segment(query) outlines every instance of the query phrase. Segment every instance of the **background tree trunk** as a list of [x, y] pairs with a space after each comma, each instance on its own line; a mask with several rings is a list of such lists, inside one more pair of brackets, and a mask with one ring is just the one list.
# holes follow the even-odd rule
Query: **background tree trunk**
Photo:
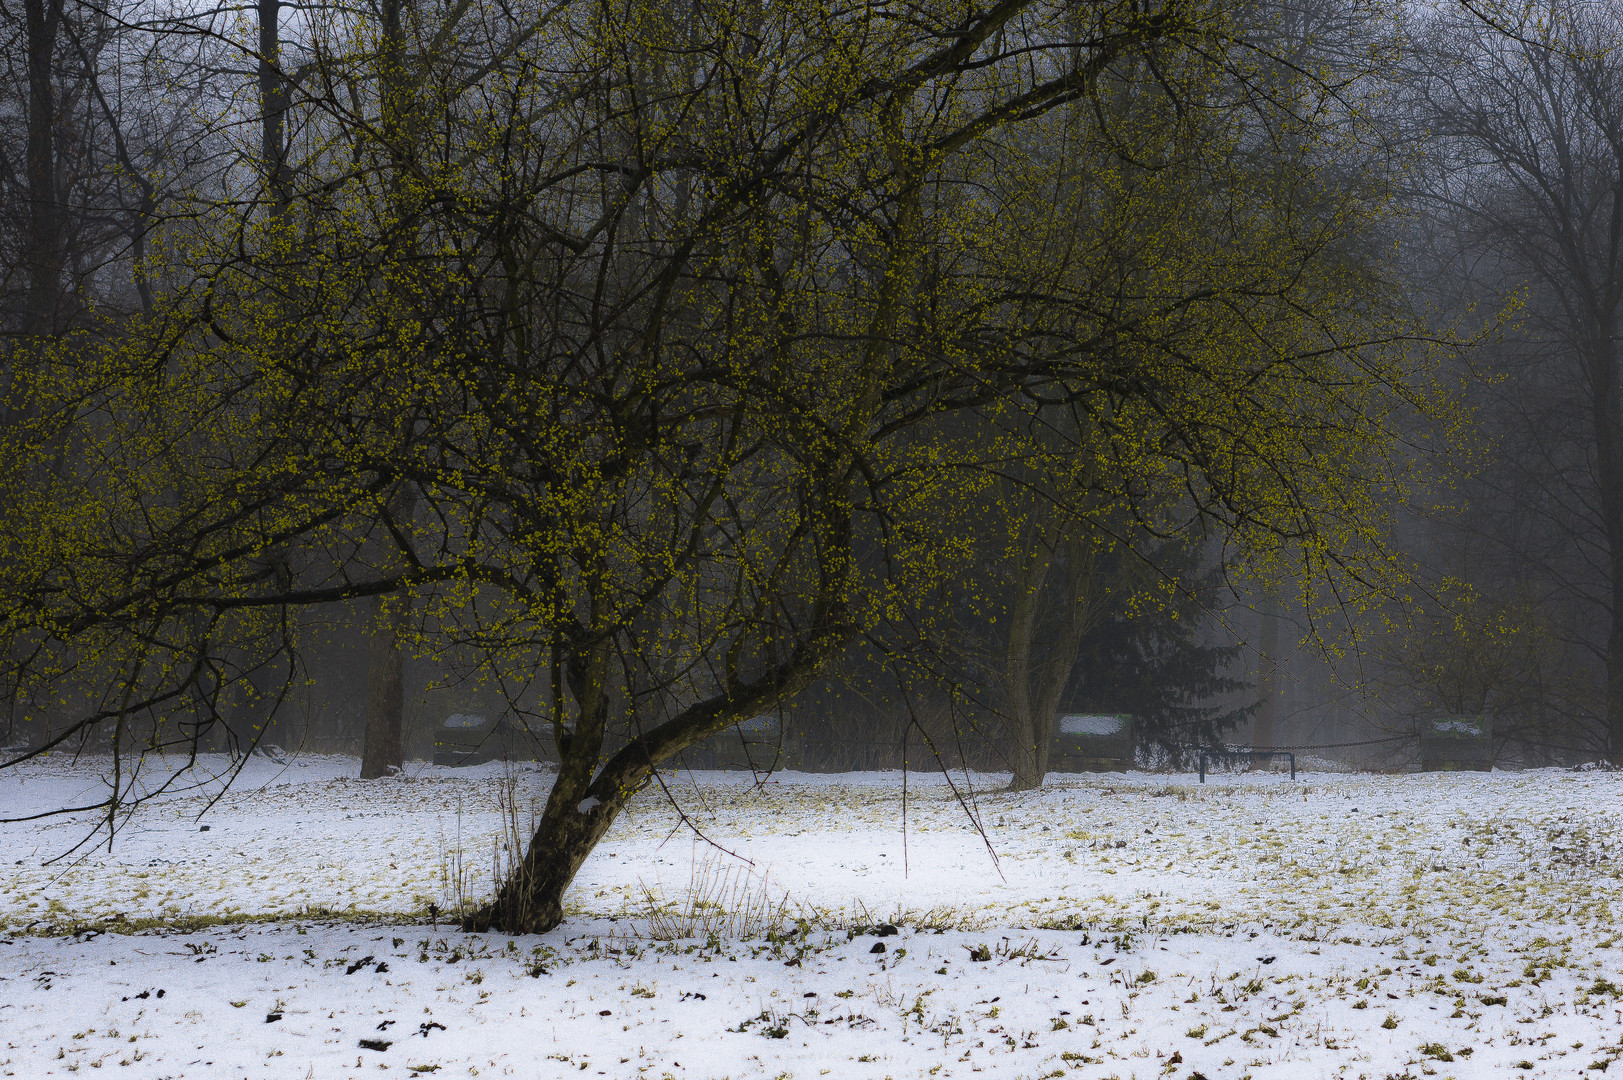
[[[1555, 0], [1508, 26], [1490, 25], [1470, 11], [1438, 15], [1415, 57], [1416, 121], [1432, 145], [1429, 187], [1437, 223], [1458, 229], [1443, 257], [1464, 267], [1467, 295], [1485, 286], [1494, 304], [1511, 294], [1525, 298], [1516, 322], [1527, 327], [1503, 351], [1507, 390], [1483, 399], [1492, 405], [1477, 416], [1503, 449], [1472, 494], [1474, 502], [1503, 497], [1476, 528], [1497, 565], [1472, 552], [1473, 588], [1514, 610], [1529, 596], [1547, 596], [1534, 611], [1575, 654], [1559, 666], [1583, 689], [1546, 696], [1544, 677], [1526, 668], [1532, 702], [1515, 701], [1511, 683], [1495, 688], [1511, 696], [1494, 720], [1521, 729], [1521, 742], [1567, 742], [1623, 765], [1623, 415], [1616, 355], [1623, 302], [1623, 24], [1618, 7]], [[1564, 713], [1563, 733], [1544, 725]], [[1511, 490], [1507, 475], [1526, 489]]]
[[54, 60], [64, 12], [64, 0], [25, 0], [28, 82], [28, 108], [26, 162], [28, 217], [24, 263], [26, 287], [25, 333], [48, 335], [59, 329], [62, 301], [62, 274], [65, 266], [63, 224], [56, 170], [57, 115], [54, 76]]
[[[1034, 635], [1029, 631], [1023, 635], [1025, 655], [1019, 665], [1025, 685], [1017, 695], [1025, 714], [1017, 719], [1017, 740], [1010, 791], [1024, 791], [1040, 787], [1048, 769], [1055, 721], [1061, 698], [1070, 679], [1082, 641], [1095, 616], [1090, 596], [1097, 551], [1087, 540], [1071, 538], [1061, 543], [1066, 565], [1065, 594], [1060, 598], [1061, 616], [1046, 656], [1039, 661], [1033, 657]], [[1052, 555], [1044, 555], [1041, 576], [1030, 593], [1034, 609], [1052, 561]], [[1011, 678], [1016, 669], [1011, 648]], [[1011, 628], [1011, 645], [1016, 634]]]
[[[403, 766], [404, 652], [411, 630], [413, 599], [408, 591], [389, 597], [379, 597], [374, 601], [371, 636], [368, 641], [367, 699], [361, 773], [361, 779], [379, 778], [397, 771]], [[387, 516], [399, 524], [408, 525], [416, 508], [416, 491], [409, 485], [400, 485], [390, 500]]]
[[[1265, 588], [1260, 613], [1260, 624], [1257, 686], [1258, 692], [1258, 707], [1253, 719], [1251, 738], [1251, 747], [1263, 750], [1272, 749], [1277, 741], [1277, 726], [1280, 698], [1278, 662], [1279, 656], [1279, 615], [1272, 589]], [[1268, 761], [1265, 757], [1252, 761], [1253, 767], [1257, 767]]]
[[368, 687], [363, 752], [360, 778], [367, 779], [383, 777], [399, 771], [403, 763], [404, 667], [402, 641], [409, 634], [412, 606], [410, 595], [374, 600], [373, 632], [368, 645]]
[[257, 75], [261, 109], [261, 164], [268, 194], [275, 217], [285, 216], [291, 201], [291, 190], [287, 158], [286, 115], [289, 103], [288, 83], [281, 67], [280, 16], [281, 0], [259, 0], [257, 7], [259, 54], [257, 64]]
[[1606, 652], [1605, 739], [1607, 759], [1614, 764], [1623, 764], [1623, 443], [1623, 408], [1618, 400], [1620, 391], [1610, 310], [1596, 316], [1599, 331], [1590, 349], [1592, 356], [1587, 380], [1595, 435], [1595, 472], [1607, 550], [1607, 568], [1610, 574], [1608, 639]]
[[1013, 735], [1010, 753], [1012, 776], [1009, 791], [1023, 791], [1039, 787], [1046, 771], [1047, 757], [1047, 735], [1051, 730], [1051, 719], [1045, 727], [1037, 702], [1033, 698], [1035, 669], [1038, 663], [1035, 654], [1035, 640], [1043, 586], [1052, 563], [1053, 553], [1043, 545], [1022, 540], [1023, 549], [1015, 558], [1009, 616], [1010, 626], [1005, 657], [1005, 706]]
[[[55, 61], [64, 13], [64, 0], [24, 0], [26, 85], [26, 139], [23, 182], [26, 204], [21, 240], [22, 307], [17, 327], [24, 342], [48, 338], [62, 329], [64, 301], [63, 275], [66, 265], [64, 209], [59, 189], [57, 141], [59, 135]], [[21, 356], [13, 351], [0, 375], [0, 423], [30, 414], [33, 407], [26, 390], [27, 380], [18, 365], [29, 363], [26, 343]]]

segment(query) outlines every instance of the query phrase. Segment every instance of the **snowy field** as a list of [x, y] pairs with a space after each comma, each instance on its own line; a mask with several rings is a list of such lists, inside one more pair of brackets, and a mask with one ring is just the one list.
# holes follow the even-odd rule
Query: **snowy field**
[[[295, 1078], [450, 1076], [717, 1078], [1085, 1077], [1090, 1078], [1599, 1077], [1623, 1052], [1623, 897], [1616, 848], [1623, 775], [1553, 771], [1484, 775], [1285, 775], [1061, 777], [1033, 795], [1000, 794], [998, 776], [957, 778], [972, 817], [939, 776], [909, 776], [895, 774], [781, 775], [758, 787], [739, 773], [670, 778], [681, 814], [655, 792], [640, 796], [581, 872], [559, 930], [530, 938], [455, 933], [445, 913], [490, 891], [498, 836], [546, 791], [546, 773], [412, 768], [406, 778], [360, 783], [352, 759], [308, 758], [284, 766], [256, 758], [232, 789], [179, 792], [138, 812], [113, 842], [71, 852], [90, 824], [82, 815], [0, 827], [0, 1075], [37, 1078], [100, 1068], [122, 1077]], [[0, 773], [0, 818], [99, 799], [97, 764], [51, 761]]]

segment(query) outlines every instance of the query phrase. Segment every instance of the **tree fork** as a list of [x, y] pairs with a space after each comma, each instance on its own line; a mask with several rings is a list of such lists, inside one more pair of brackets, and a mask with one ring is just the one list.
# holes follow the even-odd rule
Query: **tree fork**
[[[791, 657], [753, 682], [691, 707], [681, 716], [640, 735], [613, 755], [593, 776], [593, 766], [601, 749], [607, 696], [591, 676], [604, 673], [609, 654], [605, 643], [594, 648], [578, 672], [577, 693], [585, 715], [594, 718], [562, 749], [559, 770], [544, 811], [520, 863], [500, 886], [494, 899], [462, 920], [463, 929], [474, 932], [494, 930], [514, 934], [541, 933], [556, 927], [563, 919], [562, 897], [583, 864], [632, 796], [649, 783], [658, 767], [691, 746], [762, 709], [770, 708], [801, 691], [852, 633], [844, 606], [833, 589], [824, 592], [814, 628]], [[835, 559], [842, 573], [848, 566], [843, 559]]]
[[631, 792], [603, 804], [589, 797], [572, 806], [556, 797], [556, 789], [520, 863], [501, 885], [493, 901], [463, 919], [463, 929], [471, 932], [499, 931], [516, 935], [547, 932], [563, 921], [562, 896], [593, 849], [612, 824]]

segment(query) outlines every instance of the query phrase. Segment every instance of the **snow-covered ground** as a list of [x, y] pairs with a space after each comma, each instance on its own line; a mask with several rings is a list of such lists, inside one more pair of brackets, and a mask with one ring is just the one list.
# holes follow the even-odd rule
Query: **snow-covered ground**
[[[1199, 1078], [1596, 1076], [1623, 1055], [1623, 930], [1617, 842], [1623, 775], [1553, 771], [1483, 775], [1276, 775], [1055, 777], [1037, 794], [1001, 794], [998, 776], [908, 776], [895, 774], [781, 775], [758, 787], [740, 773], [668, 777], [678, 810], [656, 790], [640, 795], [580, 874], [561, 928], [529, 939], [451, 931], [444, 914], [490, 890], [502, 832], [546, 791], [546, 773], [413, 767], [406, 778], [360, 783], [353, 759], [306, 757], [284, 766], [256, 758], [227, 793], [208, 786], [148, 804], [107, 844], [70, 851], [87, 833], [88, 815], [0, 826], [0, 1074], [35, 1078], [101, 1067], [129, 1077], [593, 1076], [667, 1078], [961, 1076]], [[0, 773], [0, 818], [97, 801], [100, 763], [51, 760]]]

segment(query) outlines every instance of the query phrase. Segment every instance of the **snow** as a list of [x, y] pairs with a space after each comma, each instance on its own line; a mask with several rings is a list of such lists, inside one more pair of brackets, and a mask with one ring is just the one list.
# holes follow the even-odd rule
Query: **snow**
[[1065, 715], [1059, 719], [1059, 730], [1060, 734], [1077, 735], [1107, 736], [1119, 734], [1129, 721], [1127, 717], [1113, 715]]
[[1466, 719], [1441, 719], [1432, 721], [1429, 725], [1432, 735], [1479, 739], [1484, 735], [1480, 722]]
[[[1144, 1077], [1571, 1077], [1623, 1056], [1623, 965], [1617, 844], [1623, 776], [1600, 771], [1414, 775], [1282, 774], [1065, 776], [1030, 794], [1002, 794], [999, 776], [908, 776], [890, 773], [836, 775], [701, 773], [666, 778], [700, 841], [656, 790], [636, 797], [580, 873], [558, 931], [524, 938], [454, 932], [443, 913], [489, 894], [502, 836], [544, 796], [551, 777], [537, 769], [408, 767], [404, 777], [360, 783], [354, 759], [299, 757], [282, 764], [256, 757], [224, 795], [215, 782], [165, 795], [127, 821], [114, 844], [82, 845], [92, 814], [0, 826], [0, 1076], [45, 1077], [99, 1066], [129, 1077], [591, 1076], [636, 1077]], [[100, 762], [50, 759], [0, 773], [0, 817], [100, 799]]]

